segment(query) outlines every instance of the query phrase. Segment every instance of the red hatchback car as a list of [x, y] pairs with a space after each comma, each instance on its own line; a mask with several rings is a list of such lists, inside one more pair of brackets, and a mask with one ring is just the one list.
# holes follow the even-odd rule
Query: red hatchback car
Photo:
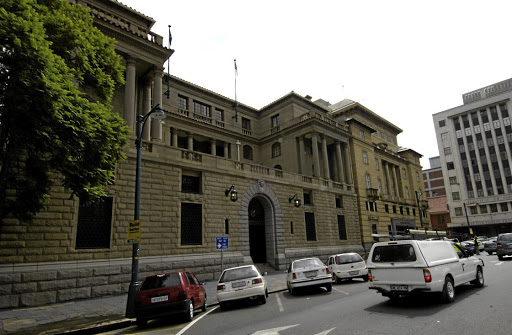
[[145, 327], [148, 320], [152, 319], [163, 318], [170, 315], [179, 314], [183, 314], [189, 320], [193, 319], [195, 309], [201, 308], [202, 311], [206, 311], [206, 306], [207, 298], [203, 283], [199, 283], [196, 277], [190, 271], [177, 271], [173, 272], [157, 274], [146, 277], [144, 281], [137, 292], [135, 303], [135, 309], [137, 325], [140, 328]]

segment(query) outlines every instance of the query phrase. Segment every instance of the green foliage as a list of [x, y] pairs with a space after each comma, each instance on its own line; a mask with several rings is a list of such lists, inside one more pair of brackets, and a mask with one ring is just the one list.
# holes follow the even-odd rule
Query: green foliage
[[74, 194], [86, 198], [93, 198], [104, 195], [104, 187], [112, 183], [117, 162], [124, 157], [123, 148], [126, 144], [128, 130], [123, 119], [112, 110], [111, 102], [116, 87], [124, 83], [123, 75], [124, 71], [120, 56], [115, 53], [115, 41], [105, 36], [92, 25], [92, 17], [82, 6], [70, 4], [68, 0], [1, 0], [0, 13], [0, 220], [10, 214], [22, 219], [28, 219], [43, 208], [44, 202], [49, 197], [53, 173], [61, 177], [62, 184]]

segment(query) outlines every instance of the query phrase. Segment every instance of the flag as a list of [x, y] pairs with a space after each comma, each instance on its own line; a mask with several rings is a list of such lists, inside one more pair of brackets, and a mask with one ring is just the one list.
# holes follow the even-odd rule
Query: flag
[[172, 42], [172, 36], [170, 28], [171, 28], [171, 25], [168, 25], [169, 31], [169, 47], [171, 46]]
[[236, 59], [234, 59], [234, 65], [235, 71], [235, 75], [237, 75], [237, 68]]

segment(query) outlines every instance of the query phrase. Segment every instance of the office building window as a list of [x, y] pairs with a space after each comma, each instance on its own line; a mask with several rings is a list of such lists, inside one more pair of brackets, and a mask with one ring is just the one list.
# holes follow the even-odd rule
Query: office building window
[[189, 171], [183, 171], [182, 174], [182, 179], [181, 192], [186, 193], [194, 193], [198, 194], [201, 193], [201, 172]]
[[439, 126], [440, 127], [444, 127], [446, 124], [446, 120], [441, 120], [438, 122]]
[[215, 120], [218, 121], [223, 121], [224, 119], [224, 111], [220, 109], [216, 108], [215, 111]]
[[188, 109], [188, 98], [180, 95], [178, 95], [178, 108], [186, 110]]
[[370, 189], [371, 187], [371, 182], [370, 175], [368, 174], [365, 175], [367, 189]]
[[490, 209], [490, 212], [493, 213], [497, 213], [498, 211], [497, 204], [491, 204], [489, 205]]
[[208, 117], [208, 118], [211, 117], [210, 110], [210, 106], [207, 105], [197, 101], [195, 101], [193, 102], [194, 106], [194, 113], [200, 115]]
[[280, 118], [279, 114], [278, 114], [271, 117], [271, 132], [274, 133], [279, 131], [280, 129]]
[[416, 172], [416, 181], [419, 182], [420, 180], [420, 176], [418, 172]]
[[281, 155], [281, 146], [279, 142], [277, 142], [272, 145], [272, 157], [277, 157]]
[[246, 118], [242, 117], [242, 129], [248, 131], [252, 130], [251, 129], [251, 120], [250, 120]]
[[388, 213], [389, 213], [389, 205], [387, 204], [385, 204], [385, 212]]
[[364, 140], [365, 139], [365, 135], [363, 130], [360, 130], [360, 138]]
[[452, 192], [452, 198], [454, 201], [459, 200], [460, 200], [460, 196], [459, 192]]
[[342, 240], [347, 240], [347, 233], [346, 229], [345, 216], [343, 215], [338, 215], [337, 218], [338, 223], [339, 239]]
[[453, 170], [454, 168], [454, 163], [452, 162], [448, 162], [446, 163], [447, 165], [447, 170]]
[[112, 217], [113, 197], [102, 197], [94, 201], [86, 202], [79, 199], [79, 206], [75, 249], [106, 249], [110, 248], [111, 235]]
[[451, 177], [449, 177], [449, 181], [450, 185], [456, 185], [457, 183], [457, 177], [455, 176]]
[[445, 148], [444, 149], [444, 154], [447, 155], [451, 155], [452, 153], [451, 147], [447, 147]]
[[472, 206], [468, 207], [470, 208], [470, 212], [473, 216], [474, 215], [478, 214], [477, 207], [478, 206]]
[[380, 169], [379, 164], [379, 159], [377, 158], [375, 158], [375, 164], [376, 170], [379, 170]]
[[190, 203], [181, 203], [181, 245], [202, 245], [202, 204]]
[[253, 160], [253, 156], [252, 147], [248, 145], [244, 145], [243, 148], [243, 158], [249, 160]]
[[480, 213], [483, 214], [489, 213], [488, 212], [487, 205], [479, 205], [480, 209]]
[[304, 205], [312, 205], [312, 199], [311, 192], [309, 191], [304, 191], [303, 194]]
[[362, 152], [363, 162], [364, 164], [368, 164], [368, 155], [366, 151], [364, 151]]
[[404, 168], [402, 168], [402, 173], [403, 179], [407, 179], [406, 169]]
[[500, 203], [501, 211], [503, 212], [507, 212], [509, 210], [508, 207], [508, 203]]
[[341, 195], [335, 197], [335, 204], [336, 208], [343, 208], [343, 199]]
[[315, 220], [314, 213], [309, 212], [305, 212], [306, 235], [307, 242], [308, 241], [316, 241], [316, 233]]
[[462, 207], [456, 207], [455, 210], [455, 215], [458, 216], [463, 216], [463, 214]]

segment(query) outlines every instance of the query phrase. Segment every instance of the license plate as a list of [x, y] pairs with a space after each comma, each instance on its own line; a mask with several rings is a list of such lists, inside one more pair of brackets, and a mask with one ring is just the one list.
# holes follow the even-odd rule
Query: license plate
[[317, 275], [317, 271], [316, 270], [314, 271], [308, 271], [304, 273], [307, 278], [314, 277]]
[[164, 296], [152, 297], [151, 299], [151, 303], [155, 303], [164, 301], [168, 301], [169, 298], [168, 295], [166, 295]]
[[359, 274], [359, 271], [351, 271], [350, 270], [349, 275], [355, 275]]
[[394, 291], [407, 292], [408, 290], [408, 286], [406, 285], [391, 285], [391, 290]]
[[232, 287], [235, 288], [244, 287], [246, 285], [245, 281], [239, 281], [241, 282], [236, 282], [232, 283]]

